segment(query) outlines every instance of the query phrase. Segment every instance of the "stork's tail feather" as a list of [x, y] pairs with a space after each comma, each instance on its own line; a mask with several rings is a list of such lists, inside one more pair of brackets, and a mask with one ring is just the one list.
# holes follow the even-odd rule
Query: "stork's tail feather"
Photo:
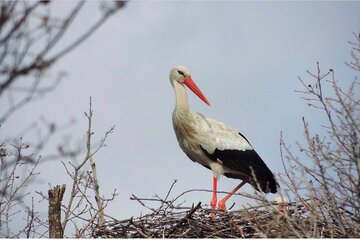
[[250, 164], [249, 165], [251, 170], [251, 174], [252, 178], [250, 179], [250, 183], [254, 186], [256, 190], [265, 192], [266, 193], [276, 193], [279, 186], [278, 182], [276, 180], [274, 175], [261, 158], [254, 150], [251, 150], [249, 154], [251, 155], [250, 159], [252, 159]]

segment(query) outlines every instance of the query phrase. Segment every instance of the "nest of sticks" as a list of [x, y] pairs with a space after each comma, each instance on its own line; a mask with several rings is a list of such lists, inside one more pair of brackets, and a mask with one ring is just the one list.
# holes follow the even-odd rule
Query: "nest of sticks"
[[139, 217], [119, 221], [115, 220], [106, 223], [104, 227], [98, 228], [93, 237], [130, 238], [285, 238], [314, 237], [318, 238], [343, 237], [334, 225], [330, 226], [319, 220], [314, 222], [314, 219], [296, 214], [291, 209], [288, 213], [294, 216], [285, 216], [275, 211], [269, 211], [258, 209], [247, 209], [222, 213], [218, 212], [215, 218], [209, 218], [209, 209], [203, 209], [200, 202], [197, 205], [186, 211], [180, 211], [180, 208], [175, 211], [164, 211], [164, 209]]
[[[236, 211], [229, 211], [227, 212], [217, 211], [214, 218], [210, 218], [210, 210], [206, 205], [204, 208], [200, 202], [190, 207], [185, 207], [180, 204], [176, 205], [175, 202], [178, 198], [171, 201], [167, 200], [170, 191], [164, 200], [157, 196], [151, 199], [142, 199], [133, 195], [130, 199], [138, 201], [141, 205], [150, 210], [148, 214], [123, 220], [117, 220], [112, 218], [103, 225], [94, 227], [93, 237], [120, 238], [302, 238], [306, 237], [315, 238], [323, 238], [344, 237], [337, 226], [329, 221], [314, 214], [307, 210], [308, 203], [306, 201], [287, 203], [286, 204], [266, 201], [257, 206], [253, 206]], [[147, 206], [146, 201], [158, 201], [161, 205], [157, 208], [152, 208]], [[351, 236], [351, 229], [349, 229], [349, 236]]]

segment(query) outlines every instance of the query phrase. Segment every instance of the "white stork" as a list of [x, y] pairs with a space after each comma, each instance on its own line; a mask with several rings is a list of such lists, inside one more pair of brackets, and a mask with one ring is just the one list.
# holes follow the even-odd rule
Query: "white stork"
[[204, 102], [210, 106], [209, 102], [194, 82], [188, 69], [183, 66], [177, 66], [170, 71], [170, 81], [175, 91], [176, 99], [176, 105], [172, 115], [174, 131], [180, 146], [185, 153], [191, 160], [200, 164], [213, 171], [213, 195], [210, 204], [213, 215], [217, 202], [217, 179], [222, 175], [228, 177], [242, 180], [242, 182], [222, 199], [218, 203], [218, 208], [222, 210], [226, 210], [226, 201], [238, 190], [246, 183], [251, 184], [256, 190], [268, 193], [276, 193], [278, 185], [273, 174], [252, 147], [248, 140], [239, 132], [219, 121], [206, 117], [200, 113], [193, 112], [189, 109], [185, 85], [189, 88]]

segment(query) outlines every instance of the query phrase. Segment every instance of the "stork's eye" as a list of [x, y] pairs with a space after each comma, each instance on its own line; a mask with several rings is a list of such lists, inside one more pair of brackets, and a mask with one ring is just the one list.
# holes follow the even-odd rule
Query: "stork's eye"
[[185, 77], [184, 71], [183, 73], [181, 70], [180, 70], [176, 71], [181, 75]]

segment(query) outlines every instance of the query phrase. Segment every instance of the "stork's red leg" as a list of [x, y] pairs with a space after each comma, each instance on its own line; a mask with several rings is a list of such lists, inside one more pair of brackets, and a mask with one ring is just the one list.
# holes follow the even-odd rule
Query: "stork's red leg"
[[217, 201], [217, 179], [214, 175], [213, 178], [213, 194], [211, 202], [210, 201], [211, 211], [210, 216], [213, 217], [214, 217], [214, 211], [216, 207]]
[[219, 201], [218, 205], [219, 209], [224, 210], [226, 210], [226, 201], [234, 194], [245, 184], [248, 182], [245, 181], [243, 181], [228, 194], [222, 199]]

